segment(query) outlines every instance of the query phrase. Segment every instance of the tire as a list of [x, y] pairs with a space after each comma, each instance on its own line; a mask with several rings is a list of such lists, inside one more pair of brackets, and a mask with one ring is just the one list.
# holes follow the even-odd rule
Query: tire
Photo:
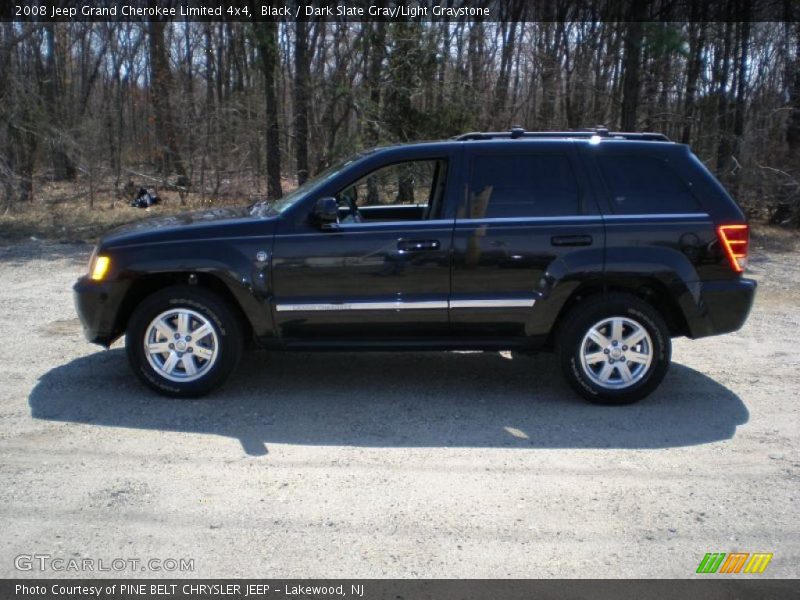
[[[557, 339], [558, 356], [562, 371], [569, 385], [589, 402], [606, 405], [621, 405], [633, 403], [647, 396], [658, 386], [668, 371], [671, 357], [671, 342], [668, 328], [659, 312], [649, 304], [630, 294], [610, 293], [587, 299], [575, 307], [566, 317]], [[636, 342], [628, 347], [627, 339]]]
[[126, 333], [126, 352], [133, 371], [145, 385], [163, 395], [180, 398], [190, 398], [205, 395], [224, 382], [235, 369], [241, 359], [243, 344], [242, 326], [232, 307], [213, 292], [196, 286], [173, 286], [155, 293], [148, 297], [136, 308], [129, 321]]

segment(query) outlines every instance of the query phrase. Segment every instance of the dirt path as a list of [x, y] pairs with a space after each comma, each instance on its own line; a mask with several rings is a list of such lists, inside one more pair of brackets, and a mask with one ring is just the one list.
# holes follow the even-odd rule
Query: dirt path
[[[754, 311], [743, 331], [723, 337], [675, 343], [673, 368], [659, 391], [639, 405], [614, 409], [590, 406], [573, 396], [559, 378], [552, 356], [510, 358], [499, 354], [259, 354], [248, 357], [238, 374], [213, 399], [180, 403], [149, 394], [130, 375], [121, 345], [106, 353], [84, 342], [72, 305], [70, 285], [84, 269], [90, 247], [29, 243], [0, 249], [0, 505], [0, 577], [62, 575], [56, 572], [17, 572], [13, 560], [20, 554], [48, 554], [59, 558], [194, 559], [194, 570], [178, 576], [343, 577], [690, 577], [706, 552], [774, 552], [765, 576], [800, 577], [800, 352], [800, 253], [755, 253], [751, 273], [762, 282]], [[159, 575], [127, 568], [123, 575]]]

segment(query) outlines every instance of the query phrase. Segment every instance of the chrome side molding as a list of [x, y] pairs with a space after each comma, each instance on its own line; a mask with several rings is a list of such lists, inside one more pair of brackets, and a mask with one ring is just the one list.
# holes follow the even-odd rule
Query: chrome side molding
[[526, 299], [481, 299], [451, 300], [449, 303], [449, 308], [529, 308], [533, 307], [536, 299], [528, 298]]
[[524, 299], [477, 299], [429, 301], [361, 302], [325, 303], [276, 303], [276, 312], [305, 312], [328, 311], [379, 310], [409, 310], [432, 309], [471, 308], [532, 308], [536, 300], [532, 298]]

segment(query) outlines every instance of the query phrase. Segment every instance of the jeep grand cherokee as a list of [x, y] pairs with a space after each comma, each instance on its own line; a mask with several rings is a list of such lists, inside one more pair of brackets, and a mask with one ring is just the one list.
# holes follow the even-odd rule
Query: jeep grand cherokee
[[75, 284], [76, 306], [89, 341], [107, 346], [125, 333], [127, 354], [134, 372], [148, 386], [168, 396], [187, 397], [208, 393], [233, 372], [249, 339], [264, 347], [283, 349], [555, 350], [566, 379], [577, 392], [594, 403], [621, 404], [641, 399], [657, 387], [669, 367], [672, 337], [697, 338], [734, 331], [743, 325], [753, 301], [756, 283], [742, 277], [748, 249], [748, 226], [741, 210], [690, 149], [659, 134], [610, 132], [600, 129], [581, 132], [529, 132], [516, 128], [509, 132], [466, 134], [447, 141], [390, 146], [363, 152], [333, 167], [281, 199], [238, 209], [217, 209], [145, 221], [114, 232], [100, 241], [92, 256], [88, 273]]

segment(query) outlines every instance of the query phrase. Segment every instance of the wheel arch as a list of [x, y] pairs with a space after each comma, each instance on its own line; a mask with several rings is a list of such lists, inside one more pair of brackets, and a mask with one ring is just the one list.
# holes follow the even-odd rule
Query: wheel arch
[[128, 289], [120, 305], [115, 322], [115, 329], [122, 334], [126, 330], [131, 317], [137, 306], [147, 297], [160, 290], [173, 285], [187, 285], [196, 286], [212, 292], [229, 304], [241, 323], [245, 337], [249, 338], [253, 336], [255, 324], [248, 317], [239, 300], [222, 278], [217, 275], [206, 272], [195, 272], [172, 271], [143, 275], [135, 279]]
[[675, 295], [665, 283], [655, 278], [644, 275], [633, 277], [627, 276], [623, 279], [615, 279], [585, 283], [576, 288], [566, 300], [559, 311], [554, 324], [546, 341], [546, 347], [550, 348], [554, 347], [556, 337], [568, 314], [580, 303], [603, 294], [612, 293], [624, 293], [632, 295], [646, 302], [659, 312], [669, 328], [670, 337], [677, 337], [688, 335], [690, 331], [687, 320]]

